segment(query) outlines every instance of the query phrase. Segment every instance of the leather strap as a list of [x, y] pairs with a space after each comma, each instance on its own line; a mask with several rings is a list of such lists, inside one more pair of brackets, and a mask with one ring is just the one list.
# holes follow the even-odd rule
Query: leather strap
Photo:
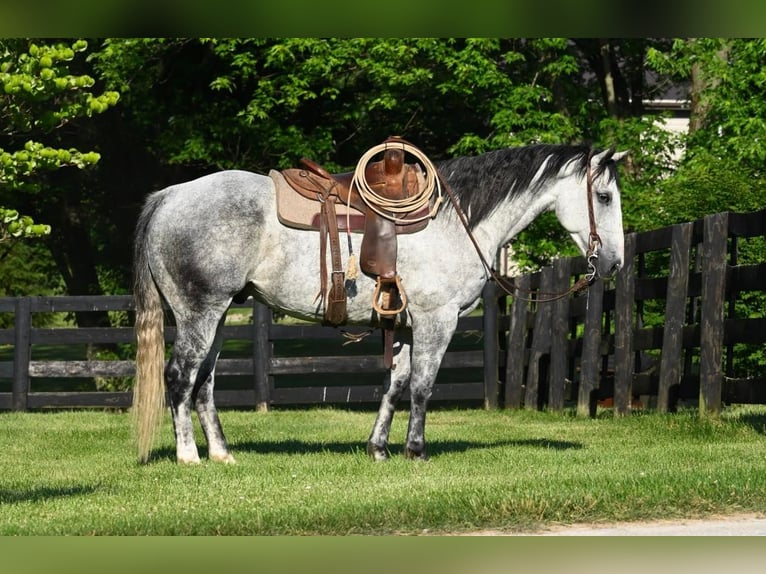
[[393, 360], [394, 332], [394, 320], [386, 318], [381, 321], [382, 325], [381, 326], [383, 334], [383, 348], [384, 346], [383, 356], [384, 368], [389, 369], [394, 367]]
[[[322, 204], [323, 214], [321, 225], [325, 232], [319, 231], [323, 238], [320, 246], [321, 268], [320, 273], [322, 282], [323, 298], [325, 305], [325, 322], [332, 325], [340, 325], [346, 322], [347, 318], [346, 305], [345, 276], [342, 266], [340, 250], [340, 244], [334, 196], [329, 195]], [[327, 293], [326, 247], [326, 238], [329, 238], [331, 261], [331, 283], [329, 295]]]
[[320, 225], [319, 229], [320, 241], [320, 291], [319, 296], [321, 299], [322, 308], [326, 313], [327, 287], [327, 278], [326, 257], [327, 245], [328, 223], [326, 201], [322, 201], [320, 209]]

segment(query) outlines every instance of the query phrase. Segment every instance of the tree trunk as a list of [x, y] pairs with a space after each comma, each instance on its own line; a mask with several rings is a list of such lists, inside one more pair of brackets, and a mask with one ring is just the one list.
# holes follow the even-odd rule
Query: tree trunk
[[[692, 134], [703, 127], [710, 107], [707, 93], [715, 89], [720, 83], [720, 77], [715, 73], [711, 73], [706, 69], [706, 65], [698, 59], [691, 66], [690, 110], [689, 134]], [[726, 62], [728, 58], [730, 50], [729, 43], [723, 45], [720, 49], [716, 51], [713, 57], [722, 62]], [[687, 41], [691, 44], [697, 41], [694, 38]], [[718, 66], [712, 66], [714, 70]]]
[[607, 110], [610, 116], [615, 117], [619, 116], [618, 112], [617, 97], [615, 86], [615, 82], [612, 70], [613, 69], [610, 45], [608, 40], [602, 39], [599, 43], [600, 54], [603, 67], [603, 82], [605, 97], [605, 102]]
[[[51, 254], [65, 282], [68, 295], [104, 295], [103, 290], [99, 282], [88, 223], [82, 220], [82, 209], [78, 206], [73, 206], [65, 199], [55, 204], [55, 209], [46, 209], [45, 219], [52, 227], [51, 235], [48, 243]], [[107, 312], [75, 312], [75, 318], [79, 327], [102, 327], [111, 326]], [[65, 190], [59, 196], [69, 195]]]

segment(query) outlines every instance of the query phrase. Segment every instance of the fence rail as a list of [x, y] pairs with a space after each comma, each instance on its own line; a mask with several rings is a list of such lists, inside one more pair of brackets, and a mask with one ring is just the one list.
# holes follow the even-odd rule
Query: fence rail
[[[766, 262], [739, 264], [741, 240], [766, 236], [766, 210], [746, 214], [718, 213], [699, 220], [647, 232], [625, 235], [625, 267], [612, 283], [597, 282], [585, 293], [559, 302], [547, 308], [517, 299], [511, 305], [505, 396], [505, 406], [560, 409], [567, 389], [580, 414], [593, 414], [598, 403], [613, 404], [617, 413], [627, 413], [637, 404], [650, 400], [659, 411], [674, 411], [682, 400], [697, 403], [703, 413], [719, 413], [723, 402], [766, 403], [766, 376], [737, 376], [737, 346], [766, 344], [766, 297], [756, 300], [757, 308], [748, 309], [748, 316], [738, 316], [737, 305], [744, 295], [763, 295], [766, 290]], [[560, 259], [550, 267], [518, 279], [525, 287], [542, 291], [563, 290], [585, 271], [582, 258]]]
[[[379, 402], [385, 374], [380, 338], [374, 334], [361, 344], [343, 347], [345, 341], [339, 329], [310, 324], [286, 325], [275, 322], [268, 307], [251, 301], [232, 306], [232, 310], [250, 314], [248, 324], [224, 326], [224, 340], [244, 342], [244, 356], [221, 356], [216, 367], [216, 402], [221, 406], [266, 408], [271, 405], [338, 403], [355, 404]], [[14, 313], [14, 329], [0, 329], [0, 345], [13, 345], [13, 360], [0, 361], [0, 380], [11, 379], [11, 390], [0, 393], [0, 409], [24, 410], [28, 409], [80, 407], [129, 407], [132, 399], [130, 391], [52, 391], [39, 388], [39, 380], [135, 376], [134, 360], [68, 360], [37, 358], [33, 350], [38, 346], [51, 346], [132, 344], [136, 341], [132, 327], [52, 328], [34, 327], [32, 318], [35, 313], [51, 313], [100, 311], [133, 313], [134, 299], [129, 296], [39, 297], [0, 298], [0, 313]], [[467, 317], [460, 320], [456, 334], [442, 364], [441, 380], [434, 388], [433, 401], [484, 401], [482, 334], [485, 329], [482, 317]], [[326, 353], [307, 354], [292, 351], [293, 356], [280, 356], [280, 344], [298, 346], [305, 341], [314, 341], [311, 352], [322, 346], [326, 347]], [[324, 379], [325, 384], [314, 384], [310, 381], [281, 385], [280, 379], [299, 378]], [[165, 329], [166, 342], [171, 343], [175, 337], [175, 328], [169, 324]], [[225, 383], [234, 380], [235, 389]]]
[[[561, 409], [572, 404], [580, 415], [593, 415], [598, 405], [612, 405], [620, 415], [639, 405], [672, 412], [683, 400], [697, 404], [703, 413], [718, 413], [726, 402], [766, 403], [766, 377], [738, 375], [741, 345], [762, 348], [766, 341], [766, 261], [740, 262], [741, 243], [751, 238], [766, 239], [766, 210], [748, 214], [718, 213], [697, 221], [625, 236], [625, 267], [615, 280], [595, 282], [586, 292], [550, 303], [536, 304], [506, 296], [490, 281], [483, 294], [483, 316], [461, 319], [435, 385], [432, 401], [471, 401], [489, 408]], [[251, 315], [247, 324], [224, 326], [225, 341], [239, 340], [239, 355], [223, 353], [217, 367], [216, 400], [220, 406], [267, 408], [272, 405], [337, 403], [356, 404], [379, 402], [383, 390], [384, 368], [377, 334], [357, 346], [344, 347], [338, 329], [316, 325], [285, 325], [275, 321], [266, 306], [249, 302], [232, 308]], [[45, 328], [33, 326], [36, 313], [126, 312], [130, 317], [135, 307], [131, 296], [99, 297], [38, 297], [0, 298], [0, 313], [14, 314], [14, 328], [0, 330], [0, 345], [6, 345], [5, 357], [0, 356], [0, 409], [18, 410], [61, 407], [129, 407], [130, 392], [49, 390], [39, 383], [54, 378], [132, 377], [135, 369], [133, 360], [61, 360], [37, 356], [37, 348], [54, 345], [122, 345], [134, 343], [133, 327]], [[583, 258], [563, 258], [535, 273], [515, 278], [521, 288], [542, 292], [562, 292], [586, 272]], [[174, 339], [175, 328], [169, 324], [164, 335], [169, 343]], [[739, 308], [748, 297], [746, 314]]]

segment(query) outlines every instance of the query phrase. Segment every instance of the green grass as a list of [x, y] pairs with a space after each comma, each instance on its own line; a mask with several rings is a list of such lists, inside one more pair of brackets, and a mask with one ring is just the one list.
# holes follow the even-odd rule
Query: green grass
[[405, 460], [401, 453], [407, 418], [405, 411], [397, 413], [392, 431], [392, 460], [374, 464], [363, 450], [375, 414], [331, 409], [289, 410], [264, 413], [225, 411], [221, 416], [238, 464], [229, 466], [205, 462], [198, 466], [176, 465], [170, 423], [167, 419], [154, 460], [142, 466], [135, 463], [128, 414], [94, 411], [0, 414], [0, 535], [203, 534], [406, 534], [456, 532], [487, 528], [520, 531], [557, 524], [701, 516], [742, 512], [766, 513], [766, 407], [732, 407], [718, 420], [701, 419], [692, 411], [672, 415], [640, 414], [616, 419], [606, 410], [595, 419], [578, 419], [571, 415], [529, 411], [437, 410], [429, 414], [427, 430], [431, 460], [426, 463]]

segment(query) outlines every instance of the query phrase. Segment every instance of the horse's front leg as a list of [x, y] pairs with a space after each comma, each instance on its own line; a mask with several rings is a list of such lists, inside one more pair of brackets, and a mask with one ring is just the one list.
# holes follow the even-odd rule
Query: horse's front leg
[[396, 404], [409, 383], [410, 377], [410, 369], [411, 339], [408, 331], [404, 340], [398, 343], [394, 351], [393, 366], [386, 375], [384, 394], [382, 398], [377, 416], [367, 444], [367, 453], [376, 460], [388, 460], [388, 444], [390, 429], [395, 410]]
[[458, 313], [445, 309], [438, 313], [419, 315], [416, 320], [413, 316], [413, 334], [412, 367], [410, 382], [411, 403], [409, 424], [407, 433], [405, 455], [409, 458], [427, 460], [425, 434], [426, 409], [441, 362], [457, 326]]

